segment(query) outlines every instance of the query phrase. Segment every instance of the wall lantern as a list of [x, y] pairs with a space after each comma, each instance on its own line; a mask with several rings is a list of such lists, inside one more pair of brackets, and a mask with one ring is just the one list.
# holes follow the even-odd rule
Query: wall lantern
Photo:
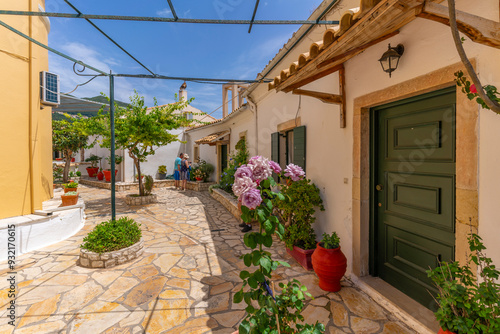
[[391, 72], [395, 71], [397, 69], [400, 57], [401, 57], [404, 52], [404, 47], [402, 44], [398, 44], [397, 47], [393, 48], [389, 43], [388, 49], [382, 56], [379, 60], [384, 71], [388, 73], [391, 78]]

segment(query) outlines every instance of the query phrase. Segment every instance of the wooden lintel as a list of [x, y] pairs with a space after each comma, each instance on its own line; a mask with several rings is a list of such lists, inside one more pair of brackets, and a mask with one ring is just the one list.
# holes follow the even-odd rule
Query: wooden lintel
[[294, 89], [291, 94], [298, 95], [302, 95], [311, 97], [316, 98], [320, 100], [325, 103], [340, 104], [342, 103], [343, 99], [341, 95], [313, 91], [300, 89]]
[[376, 44], [387, 39], [396, 35], [399, 34], [399, 30], [397, 30], [390, 33], [380, 37], [365, 44], [354, 48], [337, 56], [330, 58], [317, 65], [317, 69], [324, 67], [328, 65], [336, 62], [341, 59], [346, 57], [355, 55]]
[[[500, 23], [495, 21], [494, 21], [458, 10], [456, 12], [457, 22], [457, 26], [459, 30], [470, 38], [474, 42], [497, 48], [500, 48]], [[449, 14], [448, 7], [432, 2], [426, 2], [421, 13], [416, 16], [435, 21], [449, 26]]]
[[297, 82], [284, 88], [283, 92], [287, 93], [303, 86], [307, 84], [315, 81], [323, 77], [338, 71], [342, 68], [343, 68], [343, 64], [342, 64], [330, 67], [318, 72], [311, 76]]

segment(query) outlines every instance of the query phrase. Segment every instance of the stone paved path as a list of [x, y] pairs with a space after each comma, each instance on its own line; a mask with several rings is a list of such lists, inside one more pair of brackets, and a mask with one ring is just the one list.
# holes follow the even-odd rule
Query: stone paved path
[[[168, 189], [157, 189], [159, 203], [141, 207], [128, 207], [123, 200], [124, 193], [117, 194], [117, 214], [131, 217], [142, 224], [145, 252], [138, 260], [109, 269], [86, 269], [76, 265], [80, 245], [84, 236], [99, 222], [109, 219], [109, 191], [81, 186], [79, 190], [86, 203], [87, 220], [84, 228], [76, 235], [64, 241], [18, 258], [18, 277], [17, 317], [15, 330], [7, 324], [6, 311], [8, 301], [5, 262], [0, 264], [0, 333], [83, 333], [88, 334], [107, 333], [174, 333], [178, 334], [203, 333], [232, 333], [244, 316], [244, 304], [232, 304], [233, 293], [241, 287], [239, 272], [244, 266], [238, 255], [246, 251], [237, 222], [223, 207], [206, 193], [180, 192]], [[291, 264], [292, 268], [280, 268], [276, 273], [276, 281], [298, 278], [315, 298], [309, 302], [303, 313], [307, 321], [312, 322], [318, 320], [326, 325], [327, 333], [414, 333], [347, 281], [339, 293], [326, 293], [319, 288], [315, 274], [304, 270], [289, 257], [281, 243], [275, 243], [272, 250], [273, 256], [280, 257]]]

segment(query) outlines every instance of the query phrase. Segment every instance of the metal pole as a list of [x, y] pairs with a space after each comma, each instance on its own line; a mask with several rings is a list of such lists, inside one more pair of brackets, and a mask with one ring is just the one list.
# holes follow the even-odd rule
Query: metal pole
[[110, 117], [111, 139], [111, 212], [112, 220], [116, 220], [115, 194], [115, 135], [114, 112], [114, 77], [111, 73], [109, 77], [110, 81]]

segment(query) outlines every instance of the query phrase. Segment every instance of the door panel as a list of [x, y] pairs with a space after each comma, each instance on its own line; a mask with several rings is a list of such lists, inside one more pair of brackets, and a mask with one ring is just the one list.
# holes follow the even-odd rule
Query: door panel
[[439, 260], [450, 260], [454, 259], [455, 243], [454, 227], [455, 221], [455, 88], [435, 92], [373, 109], [374, 124], [373, 145], [374, 164], [372, 170], [373, 185], [376, 189], [373, 194], [373, 223], [375, 274], [429, 308], [435, 307], [431, 293], [436, 293], [434, 286], [427, 277], [426, 270], [437, 266]]

